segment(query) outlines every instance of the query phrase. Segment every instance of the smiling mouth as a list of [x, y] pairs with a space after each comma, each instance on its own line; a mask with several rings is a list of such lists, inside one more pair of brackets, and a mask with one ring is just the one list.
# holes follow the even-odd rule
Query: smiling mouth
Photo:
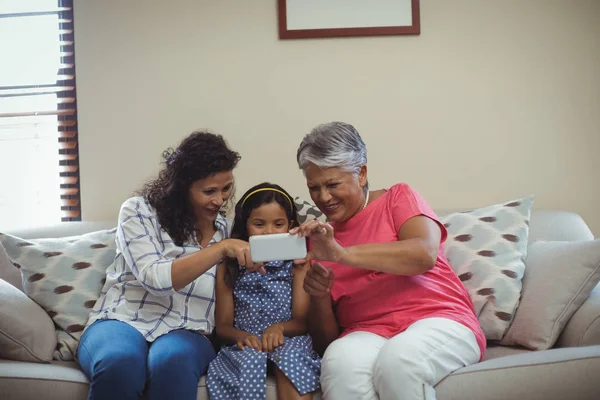
[[331, 213], [335, 211], [339, 208], [339, 203], [335, 203], [337, 204], [329, 205], [324, 206], [325, 212]]

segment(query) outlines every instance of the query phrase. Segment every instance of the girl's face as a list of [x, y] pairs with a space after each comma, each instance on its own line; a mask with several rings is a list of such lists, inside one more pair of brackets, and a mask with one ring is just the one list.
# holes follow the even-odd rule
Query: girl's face
[[252, 210], [247, 221], [248, 236], [283, 233], [287, 233], [291, 227], [285, 211], [277, 202], [273, 201], [272, 203], [264, 204]]

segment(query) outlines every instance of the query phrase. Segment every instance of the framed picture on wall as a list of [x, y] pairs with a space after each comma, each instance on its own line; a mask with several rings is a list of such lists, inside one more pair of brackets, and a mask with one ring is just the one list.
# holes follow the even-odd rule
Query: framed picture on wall
[[420, 35], [420, 21], [419, 0], [278, 0], [279, 39], [295, 39], [337, 37], [389, 35]]

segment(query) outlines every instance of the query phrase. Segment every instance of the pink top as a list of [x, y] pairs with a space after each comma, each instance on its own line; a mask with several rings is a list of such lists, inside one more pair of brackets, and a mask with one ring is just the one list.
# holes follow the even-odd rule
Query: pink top
[[473, 331], [480, 347], [482, 358], [486, 347], [486, 339], [475, 314], [473, 306], [467, 291], [445, 258], [443, 244], [447, 237], [447, 232], [431, 208], [417, 192], [405, 184], [398, 184], [393, 186], [385, 193], [373, 201], [351, 219], [343, 223], [331, 223], [335, 230], [335, 238], [343, 247], [371, 243], [381, 243], [397, 241], [399, 228], [410, 218], [421, 215], [426, 216], [437, 222], [442, 232], [442, 238], [435, 267], [423, 274], [415, 276], [404, 276], [366, 270], [330, 262], [322, 262], [324, 266], [333, 270], [335, 277], [331, 293], [338, 321], [342, 329], [342, 337], [354, 331], [367, 331], [389, 338], [405, 330], [413, 323], [424, 318], [437, 317], [448, 318], [464, 325]]

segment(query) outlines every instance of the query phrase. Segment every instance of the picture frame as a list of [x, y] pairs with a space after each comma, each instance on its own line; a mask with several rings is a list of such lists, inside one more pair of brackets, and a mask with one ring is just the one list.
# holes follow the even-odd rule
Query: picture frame
[[278, 0], [278, 15], [279, 39], [299, 39], [368, 36], [401, 35], [417, 35], [421, 34], [420, 19], [420, 0]]

